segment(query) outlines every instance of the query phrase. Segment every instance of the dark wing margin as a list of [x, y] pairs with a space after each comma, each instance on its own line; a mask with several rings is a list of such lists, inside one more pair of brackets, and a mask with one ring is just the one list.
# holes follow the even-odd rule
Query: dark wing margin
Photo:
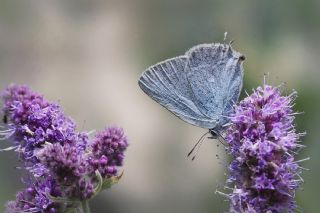
[[140, 78], [138, 83], [141, 89], [149, 96], [154, 100], [163, 106], [171, 112], [183, 120], [193, 125], [205, 128], [213, 128], [216, 126], [216, 122], [203, 114], [194, 103], [194, 96], [189, 83], [185, 69], [187, 61], [187, 57], [185, 56], [178, 57], [166, 60], [150, 67], [144, 72]]

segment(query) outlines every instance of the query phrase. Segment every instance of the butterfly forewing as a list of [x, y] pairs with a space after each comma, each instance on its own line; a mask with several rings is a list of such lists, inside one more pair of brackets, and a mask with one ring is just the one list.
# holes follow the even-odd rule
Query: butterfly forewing
[[183, 120], [191, 124], [205, 128], [211, 128], [215, 126], [215, 121], [208, 117], [204, 115], [198, 108], [195, 104], [195, 98], [190, 86], [185, 69], [187, 61], [187, 57], [183, 56], [173, 58], [159, 63], [155, 65], [148, 68], [142, 75], [139, 80], [139, 85], [144, 92], [157, 102], [179, 117]]

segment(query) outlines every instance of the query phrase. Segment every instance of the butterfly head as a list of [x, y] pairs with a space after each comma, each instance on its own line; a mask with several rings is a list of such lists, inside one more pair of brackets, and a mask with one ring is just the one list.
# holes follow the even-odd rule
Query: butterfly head
[[242, 62], [247, 58], [243, 55], [240, 55], [239, 60], [241, 62]]
[[214, 129], [209, 129], [209, 133], [210, 133], [212, 137], [210, 138], [214, 139], [217, 139], [219, 136], [220, 135], [218, 131]]

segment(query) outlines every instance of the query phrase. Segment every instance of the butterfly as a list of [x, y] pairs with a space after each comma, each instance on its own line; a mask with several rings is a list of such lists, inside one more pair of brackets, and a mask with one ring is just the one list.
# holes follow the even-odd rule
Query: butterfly
[[[243, 78], [243, 69], [242, 64], [246, 57], [233, 49], [231, 43], [227, 44], [214, 43], [212, 44], [202, 44], [194, 46], [183, 55], [160, 62], [146, 69], [141, 76], [138, 83], [140, 87], [147, 95], [184, 121], [190, 124], [200, 127], [209, 129], [209, 133], [211, 133], [212, 138], [217, 138], [228, 123], [230, 114], [233, 112], [233, 105], [237, 102], [242, 88]], [[198, 143], [197, 143], [188, 155], [190, 155]]]

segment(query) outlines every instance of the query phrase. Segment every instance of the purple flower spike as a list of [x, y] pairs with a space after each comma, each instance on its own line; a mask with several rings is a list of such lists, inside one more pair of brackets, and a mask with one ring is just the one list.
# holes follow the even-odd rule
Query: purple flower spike
[[30, 212], [37, 213], [75, 212], [81, 209], [86, 212], [89, 212], [88, 201], [102, 191], [110, 187], [114, 184], [118, 182], [122, 175], [118, 176], [118, 167], [123, 165], [124, 153], [128, 145], [128, 143], [122, 129], [113, 127], [101, 132], [92, 140], [87, 132], [77, 132], [75, 123], [69, 118], [65, 116], [61, 108], [58, 104], [48, 102], [40, 95], [32, 91], [27, 86], [11, 85], [3, 92], [1, 97], [4, 105], [2, 109], [4, 127], [1, 124], [0, 128], [5, 128], [5, 130], [0, 129], [0, 140], [7, 139], [13, 142], [14, 146], [1, 150], [14, 150], [19, 153], [20, 160], [22, 164], [21, 168], [26, 169], [28, 182], [26, 189], [18, 193], [15, 201], [11, 201], [7, 203], [6, 213]]
[[229, 151], [233, 158], [229, 168], [229, 176], [227, 182], [233, 184], [232, 192], [228, 196], [230, 200], [230, 212], [257, 212], [280, 213], [284, 212], [293, 213], [297, 206], [294, 200], [295, 192], [302, 180], [300, 176], [300, 172], [297, 162], [294, 161], [294, 150], [303, 146], [297, 143], [299, 138], [302, 134], [296, 133], [293, 122], [294, 120], [294, 114], [292, 108], [292, 103], [297, 93], [286, 96], [281, 96], [279, 89], [266, 85], [263, 88], [259, 87], [253, 94], [241, 101], [239, 105], [235, 107], [235, 112], [231, 117], [232, 124], [227, 131], [226, 140], [229, 145]]
[[91, 145], [92, 151], [92, 155], [90, 159], [90, 163], [94, 170], [98, 169], [103, 178], [117, 175], [118, 172], [117, 167], [122, 166], [124, 157], [124, 152], [128, 146], [127, 138], [125, 136], [122, 129], [117, 127], [112, 127], [104, 129], [106, 130], [97, 133]]

